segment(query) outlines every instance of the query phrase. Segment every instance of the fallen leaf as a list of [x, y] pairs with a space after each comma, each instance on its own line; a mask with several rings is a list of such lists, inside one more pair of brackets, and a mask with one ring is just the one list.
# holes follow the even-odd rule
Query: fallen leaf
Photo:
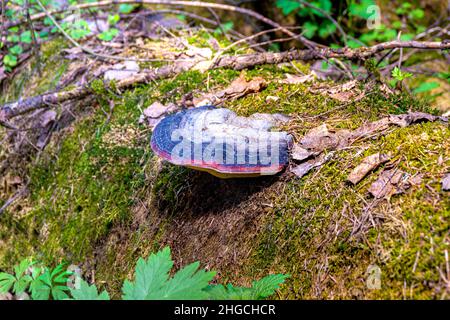
[[192, 99], [195, 106], [200, 106], [209, 104], [216, 105], [226, 100], [236, 99], [251, 93], [259, 92], [267, 86], [267, 82], [261, 77], [256, 77], [248, 81], [247, 81], [245, 77], [245, 73], [244, 72], [236, 79], [226, 88], [217, 92], [211, 93], [206, 94], [201, 97]]
[[390, 155], [377, 153], [369, 156], [363, 159], [361, 163], [353, 169], [349, 175], [347, 180], [354, 184], [356, 184], [362, 180], [367, 174], [375, 169], [382, 164], [390, 160]]
[[145, 123], [150, 127], [152, 128], [166, 115], [179, 109], [178, 108], [174, 103], [170, 103], [166, 105], [164, 105], [158, 101], [153, 102], [150, 106], [143, 110], [143, 113], [140, 119], [140, 123]]
[[326, 149], [335, 149], [339, 144], [340, 139], [338, 135], [329, 131], [326, 123], [312, 129], [302, 138], [300, 142], [302, 147], [308, 150], [311, 150], [316, 152], [320, 152]]
[[311, 169], [322, 166], [325, 163], [330, 160], [334, 154], [335, 153], [331, 152], [326, 155], [322, 154], [317, 157], [302, 163], [293, 167], [290, 171], [295, 174], [298, 178], [300, 178], [307, 174]]
[[313, 72], [309, 73], [311, 74], [301, 76], [289, 74], [286, 74], [286, 78], [282, 80], [279, 81], [279, 83], [290, 84], [301, 84], [307, 82], [311, 82], [315, 80], [316, 74]]
[[378, 199], [383, 198], [388, 198], [393, 195], [403, 193], [413, 185], [419, 185], [423, 179], [421, 175], [412, 176], [406, 173], [401, 170], [395, 168], [391, 169], [385, 170], [381, 173], [376, 181], [372, 183], [368, 190], [374, 197]]
[[314, 153], [314, 152], [309, 151], [298, 144], [295, 144], [291, 152], [291, 156], [293, 160], [301, 161], [306, 159], [315, 154]]
[[448, 173], [443, 177], [442, 182], [442, 190], [446, 191], [450, 191], [450, 173]]

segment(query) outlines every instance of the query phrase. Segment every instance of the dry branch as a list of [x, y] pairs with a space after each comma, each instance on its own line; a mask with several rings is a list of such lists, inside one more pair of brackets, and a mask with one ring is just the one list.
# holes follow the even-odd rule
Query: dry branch
[[[308, 61], [327, 58], [341, 58], [354, 60], [367, 58], [387, 49], [398, 48], [439, 49], [450, 49], [450, 43], [437, 42], [399, 41], [392, 41], [369, 47], [354, 49], [345, 48], [343, 49], [333, 49], [329, 48], [301, 50], [295, 50], [278, 53], [260, 53], [221, 57], [211, 68], [232, 68], [236, 70], [240, 70], [258, 65], [267, 64], [277, 64], [297, 60]], [[89, 84], [66, 91], [51, 93], [46, 93], [0, 106], [0, 121], [5, 121], [22, 114], [51, 105], [56, 105], [71, 100], [84, 98], [91, 93]], [[116, 85], [117, 89], [124, 89], [137, 84], [146, 83], [174, 76], [190, 69], [195, 65], [195, 62], [188, 63], [184, 62], [166, 66], [140, 73], [120, 81]]]

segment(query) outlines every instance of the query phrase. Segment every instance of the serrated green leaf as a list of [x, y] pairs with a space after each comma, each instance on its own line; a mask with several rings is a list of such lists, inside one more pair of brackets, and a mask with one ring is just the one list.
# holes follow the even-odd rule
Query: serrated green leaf
[[279, 289], [280, 285], [289, 277], [289, 275], [279, 274], [269, 275], [257, 281], [253, 281], [253, 299], [261, 299], [266, 298], [270, 296], [275, 293], [275, 291]]
[[206, 288], [205, 291], [208, 295], [208, 298], [214, 300], [254, 300], [267, 298], [273, 294], [285, 280], [289, 275], [278, 274], [274, 275], [270, 275], [252, 283], [252, 287], [249, 288], [245, 287], [234, 287], [231, 283], [226, 286], [220, 285], [211, 285]]
[[6, 293], [10, 291], [16, 280], [16, 279], [14, 276], [7, 273], [0, 273], [0, 293]]
[[51, 291], [50, 287], [45, 284], [39, 279], [35, 279], [31, 282], [30, 286], [31, 296], [33, 300], [49, 300], [50, 296], [50, 291]]
[[147, 295], [146, 300], [184, 300], [182, 299], [197, 300], [204, 299], [208, 296], [203, 290], [207, 287], [209, 283], [214, 277], [216, 273], [214, 272], [208, 272], [204, 270], [198, 270], [200, 265], [199, 262], [195, 262], [180, 270], [163, 286], [158, 290], [152, 291]]
[[151, 254], [147, 260], [140, 258], [137, 263], [134, 282], [125, 281], [123, 288], [123, 300], [143, 300], [153, 291], [155, 291], [162, 287], [169, 277], [169, 273], [173, 265], [171, 258], [170, 248], [167, 247], [155, 254]]
[[13, 292], [18, 295], [26, 291], [26, 290], [30, 284], [33, 279], [29, 275], [25, 275], [19, 278], [16, 277], [17, 280], [15, 282], [13, 286]]
[[204, 291], [208, 294], [208, 299], [213, 300], [250, 300], [253, 294], [252, 289], [243, 287], [234, 287], [233, 285], [229, 284], [226, 286], [219, 284], [217, 285], [211, 285], [207, 287]]
[[98, 291], [97, 287], [95, 285], [89, 286], [89, 284], [85, 281], [81, 279], [79, 288], [74, 289], [70, 289], [70, 292], [74, 300], [110, 300], [110, 298], [107, 292], [105, 291], [99, 294]]

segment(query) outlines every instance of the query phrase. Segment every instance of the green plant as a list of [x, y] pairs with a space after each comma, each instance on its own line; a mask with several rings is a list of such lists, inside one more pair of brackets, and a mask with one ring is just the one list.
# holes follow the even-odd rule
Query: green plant
[[411, 73], [400, 71], [402, 70], [398, 67], [396, 67], [392, 70], [392, 74], [391, 72], [393, 78], [398, 81], [402, 81], [412, 76], [412, 74]]
[[108, 18], [108, 24], [110, 27], [109, 29], [104, 31], [98, 35], [98, 38], [103, 41], [112, 41], [119, 32], [119, 30], [115, 28], [110, 28], [114, 25], [120, 20], [120, 16], [117, 14], [113, 15], [109, 15]]
[[[191, 300], [246, 299], [263, 299], [272, 295], [289, 275], [276, 274], [267, 276], [260, 280], [253, 282], [251, 287], [236, 287], [232, 285], [210, 284], [217, 272], [199, 269], [199, 262], [195, 262], [186, 266], [170, 277], [173, 263], [169, 246], [152, 255], [145, 259], [139, 258], [135, 270], [135, 279], [125, 281], [122, 288], [122, 300], [163, 300], [167, 299], [176, 300], [187, 299]], [[55, 300], [67, 299], [82, 300], [109, 300], [111, 296], [105, 291], [100, 292], [95, 284], [90, 286], [86, 281], [75, 275], [75, 284], [69, 288], [68, 283], [69, 278], [73, 273], [64, 269], [64, 265], [60, 264], [54, 269], [36, 267], [34, 261], [25, 258], [15, 269], [15, 275], [0, 272], [0, 293], [12, 292], [17, 295], [29, 292], [33, 300], [47, 300], [51, 298]]]
[[69, 289], [66, 285], [68, 278], [72, 273], [66, 270], [63, 264], [58, 265], [55, 269], [49, 269], [45, 267], [39, 267], [32, 259], [24, 259], [14, 269], [14, 275], [10, 274], [4, 272], [0, 273], [0, 293], [6, 293], [10, 291], [16, 295], [20, 295], [24, 293], [31, 293], [31, 298], [35, 300], [47, 300], [51, 298], [58, 300], [67, 299]]

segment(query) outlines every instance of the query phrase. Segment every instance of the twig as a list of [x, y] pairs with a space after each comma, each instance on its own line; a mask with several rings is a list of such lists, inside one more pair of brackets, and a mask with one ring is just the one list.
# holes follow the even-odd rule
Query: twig
[[22, 189], [15, 193], [13, 197], [9, 198], [3, 205], [0, 209], [0, 217], [4, 211], [13, 203], [24, 194], [28, 187], [28, 182]]

